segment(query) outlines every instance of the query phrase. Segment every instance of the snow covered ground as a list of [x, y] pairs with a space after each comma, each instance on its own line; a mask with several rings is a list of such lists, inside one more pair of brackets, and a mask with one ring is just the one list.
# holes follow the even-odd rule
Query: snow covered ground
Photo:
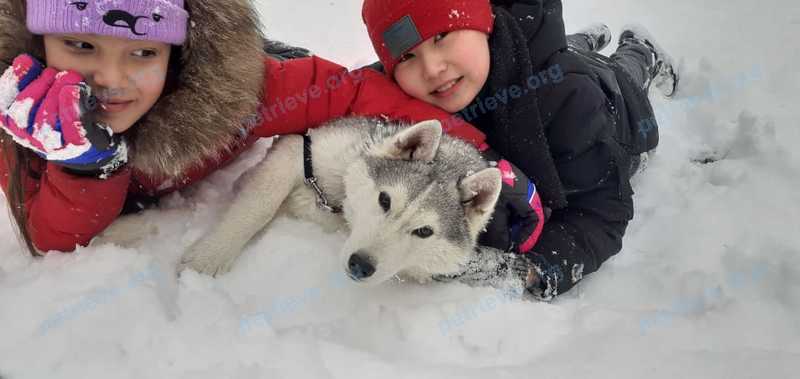
[[[511, 293], [452, 284], [424, 286], [398, 282], [372, 289], [356, 288], [337, 273], [334, 256], [344, 237], [324, 233], [314, 225], [281, 218], [249, 248], [231, 273], [216, 280], [189, 272], [177, 280], [172, 269], [182, 250], [204, 233], [231, 198], [231, 186], [238, 175], [266, 152], [266, 141], [233, 166], [190, 190], [168, 198], [161, 209], [143, 215], [157, 225], [157, 234], [134, 250], [105, 245], [85, 248], [74, 254], [51, 254], [36, 263], [22, 254], [7, 219], [0, 222], [0, 295], [0, 376], [6, 379], [45, 378], [481, 378], [728, 378], [797, 377], [800, 366], [800, 194], [800, 158], [795, 151], [800, 134], [797, 123], [800, 82], [799, 60], [800, 6], [795, 1], [693, 0], [567, 1], [565, 15], [570, 32], [596, 20], [608, 23], [616, 33], [627, 22], [645, 25], [684, 66], [684, 89], [676, 100], [655, 99], [662, 137], [658, 153], [635, 183], [637, 214], [627, 234], [623, 251], [572, 291], [550, 304], [516, 300]], [[312, 48], [318, 54], [352, 67], [374, 60], [361, 20], [359, 0], [259, 1], [269, 35]]]

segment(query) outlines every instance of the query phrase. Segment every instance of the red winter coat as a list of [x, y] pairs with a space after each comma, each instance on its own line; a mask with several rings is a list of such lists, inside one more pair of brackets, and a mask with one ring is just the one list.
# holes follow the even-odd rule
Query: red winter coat
[[[118, 217], [128, 196], [160, 196], [184, 188], [208, 175], [226, 164], [246, 149], [258, 138], [286, 134], [302, 133], [328, 120], [344, 116], [386, 116], [392, 119], [418, 121], [435, 118], [444, 121], [445, 131], [480, 146], [485, 136], [471, 125], [453, 122], [451, 116], [429, 105], [410, 98], [381, 74], [368, 69], [348, 73], [343, 67], [316, 57], [279, 62], [268, 57], [265, 61], [265, 74], [262, 103], [259, 114], [241, 121], [246, 127], [248, 123], [256, 126], [222, 153], [220, 159], [204, 159], [200, 165], [177, 176], [157, 179], [134, 167], [125, 167], [106, 180], [73, 176], [63, 171], [58, 165], [40, 160], [34, 162], [34, 168], [26, 180], [26, 208], [28, 212], [28, 229], [34, 244], [41, 251], [73, 251], [77, 245], [86, 245]], [[7, 185], [7, 168], [0, 159], [0, 182], [5, 192]]]

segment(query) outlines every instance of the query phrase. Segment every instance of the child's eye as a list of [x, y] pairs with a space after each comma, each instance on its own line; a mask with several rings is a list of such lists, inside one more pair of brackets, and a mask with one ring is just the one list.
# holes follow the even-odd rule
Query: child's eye
[[137, 57], [144, 58], [148, 58], [158, 56], [158, 52], [155, 50], [145, 49], [141, 49], [133, 52], [132, 54]]
[[409, 53], [404, 53], [399, 59], [399, 63], [405, 62], [413, 58], [414, 56], [413, 54]]
[[434, 37], [434, 42], [438, 42], [444, 39], [449, 33], [448, 32], [444, 32], [439, 34]]
[[94, 46], [88, 43], [82, 41], [68, 40], [64, 40], [64, 44], [69, 47], [75, 50], [85, 51], [89, 51], [94, 49]]

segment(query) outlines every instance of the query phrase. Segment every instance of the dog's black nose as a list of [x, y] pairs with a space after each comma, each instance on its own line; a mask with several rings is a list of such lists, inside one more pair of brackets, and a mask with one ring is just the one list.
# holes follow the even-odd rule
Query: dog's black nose
[[349, 275], [355, 280], [362, 280], [367, 278], [374, 274], [375, 268], [370, 257], [362, 252], [358, 252], [351, 255], [348, 262]]

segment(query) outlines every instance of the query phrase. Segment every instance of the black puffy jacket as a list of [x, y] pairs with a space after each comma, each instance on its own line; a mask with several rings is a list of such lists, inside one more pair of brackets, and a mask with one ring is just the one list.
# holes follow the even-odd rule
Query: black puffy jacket
[[[486, 99], [508, 88], [509, 81], [498, 83], [492, 79], [500, 76], [490, 72], [489, 80], [476, 101], [461, 112], [461, 116], [487, 133], [488, 143], [503, 156], [513, 162], [535, 181], [544, 203], [552, 209], [552, 215], [546, 224], [532, 256], [543, 276], [542, 297], [548, 298], [567, 291], [586, 274], [596, 271], [602, 263], [621, 250], [623, 236], [634, 213], [630, 175], [633, 158], [654, 147], [658, 140], [657, 128], [646, 135], [639, 133], [640, 120], [653, 120], [653, 113], [646, 95], [618, 66], [603, 56], [568, 49], [562, 16], [561, 0], [498, 1], [494, 4], [511, 15], [527, 41], [533, 72], [540, 77], [533, 88], [523, 80], [512, 81], [525, 89], [524, 103], [510, 103], [509, 115], [499, 117], [486, 107]], [[490, 38], [493, 60], [491, 71], [504, 69], [519, 61], [512, 58], [519, 48], [493, 45], [503, 37], [494, 35]], [[494, 33], [506, 33], [499, 25], [499, 15]], [[543, 159], [541, 152], [550, 150]]]

